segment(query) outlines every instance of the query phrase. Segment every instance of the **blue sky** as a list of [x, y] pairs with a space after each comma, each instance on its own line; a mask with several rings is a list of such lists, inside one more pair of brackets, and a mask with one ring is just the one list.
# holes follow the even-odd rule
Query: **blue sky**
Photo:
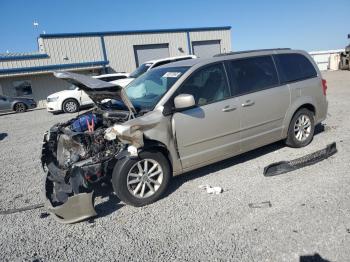
[[[170, 1], [152, 0], [142, 1], [130, 0], [126, 1], [92, 0], [62, 0], [58, 1], [40, 0], [31, 1], [7, 0], [1, 0], [0, 5], [1, 14], [0, 19], [0, 53], [9, 52], [24, 52], [37, 50], [36, 38], [41, 32], [52, 33], [105, 31], [194, 27], [219, 26], [232, 26], [232, 47], [234, 51], [241, 50], [280, 47], [287, 47], [303, 49], [308, 51], [344, 48], [348, 43], [347, 35], [350, 31], [350, 0], [336, 0], [332, 1], [320, 0], [261, 1], [255, 0], [238, 1], [220, 0], [214, 1], [204, 0], [198, 1], [182, 0]], [[38, 28], [33, 28], [33, 19], [40, 23]]]

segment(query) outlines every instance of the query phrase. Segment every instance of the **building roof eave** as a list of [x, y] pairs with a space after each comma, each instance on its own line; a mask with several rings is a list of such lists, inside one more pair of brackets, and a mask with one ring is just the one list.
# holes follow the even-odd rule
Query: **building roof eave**
[[72, 71], [77, 70], [81, 70], [99, 68], [106, 66], [109, 62], [110, 61], [93, 61], [91, 62], [76, 63], [70, 64], [65, 64], [47, 65], [43, 66], [27, 67], [18, 68], [0, 69], [0, 78], [15, 76], [24, 75], [38, 74], [49, 73], [56, 70], [68, 70]]

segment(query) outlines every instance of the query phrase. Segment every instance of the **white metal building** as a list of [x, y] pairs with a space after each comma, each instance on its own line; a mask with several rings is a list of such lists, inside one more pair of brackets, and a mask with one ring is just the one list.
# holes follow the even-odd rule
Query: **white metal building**
[[338, 49], [336, 50], [316, 51], [309, 52], [309, 53], [313, 58], [321, 71], [328, 70], [337, 70], [339, 69], [340, 55], [341, 52], [344, 52], [344, 49]]
[[200, 57], [209, 57], [219, 53], [231, 51], [231, 26], [219, 27], [194, 28], [172, 29], [125, 31], [78, 33], [54, 34], [43, 34], [38, 37], [39, 50], [33, 53], [5, 54], [0, 54], [0, 94], [11, 96], [30, 96], [39, 102], [39, 106], [44, 106], [46, 97], [50, 94], [67, 88], [68, 84], [53, 77], [52, 71], [59, 70], [77, 71], [86, 74], [97, 74], [111, 72], [131, 72], [139, 65], [148, 60], [172, 56], [179, 56], [189, 54], [194, 54]]

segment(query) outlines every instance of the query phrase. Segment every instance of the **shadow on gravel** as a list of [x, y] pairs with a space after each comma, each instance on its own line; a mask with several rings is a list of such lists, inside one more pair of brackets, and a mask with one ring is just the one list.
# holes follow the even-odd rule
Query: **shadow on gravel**
[[315, 127], [314, 135], [317, 135], [325, 131], [326, 129], [324, 124], [320, 124], [316, 126]]
[[39, 110], [43, 110], [45, 108], [37, 108], [35, 109], [28, 109], [27, 111], [20, 113], [19, 113], [12, 111], [6, 112], [2, 112], [0, 113], [0, 117], [3, 116], [18, 114], [24, 114], [37, 111]]
[[284, 144], [281, 140], [278, 142], [274, 143], [240, 155], [218, 162], [201, 168], [184, 174], [176, 177], [172, 180], [166, 193], [164, 197], [168, 196], [178, 189], [181, 185], [190, 180], [193, 180], [217, 171], [230, 167], [234, 165], [243, 163], [254, 159], [278, 150], [286, 146]]
[[7, 133], [0, 133], [0, 141], [6, 138], [8, 135]]
[[[175, 191], [184, 183], [190, 180], [193, 180], [214, 172], [230, 167], [234, 165], [246, 162], [278, 150], [286, 146], [283, 141], [278, 141], [278, 142], [259, 148], [231, 158], [201, 168], [187, 173], [174, 178], [170, 183], [169, 188], [164, 197], [166, 197], [171, 194]], [[315, 131], [314, 135], [318, 135], [325, 131], [325, 126], [322, 124], [318, 124], [320, 125], [315, 126]]]
[[328, 259], [323, 258], [317, 253], [316, 253], [313, 255], [300, 256], [300, 260], [298, 261], [303, 262], [330, 262], [330, 260], [326, 260]]
[[[98, 215], [93, 219], [96, 219], [107, 216], [116, 211], [120, 208], [124, 206], [119, 199], [113, 192], [113, 189], [111, 184], [104, 184], [95, 189], [95, 196], [97, 197], [101, 197], [103, 200], [103, 202], [96, 205], [95, 209]], [[108, 200], [105, 199], [108, 198]]]

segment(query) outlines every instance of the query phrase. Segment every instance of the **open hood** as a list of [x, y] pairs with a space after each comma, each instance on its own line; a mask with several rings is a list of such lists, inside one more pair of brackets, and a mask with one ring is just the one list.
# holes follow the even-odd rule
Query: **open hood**
[[76, 86], [80, 89], [84, 91], [94, 102], [98, 107], [102, 102], [103, 100], [108, 99], [112, 99], [121, 100], [129, 110], [129, 111], [136, 114], [136, 110], [127, 96], [124, 90], [121, 86], [107, 82], [84, 75], [68, 72], [54, 72], [54, 76], [60, 79], [62, 79]]

